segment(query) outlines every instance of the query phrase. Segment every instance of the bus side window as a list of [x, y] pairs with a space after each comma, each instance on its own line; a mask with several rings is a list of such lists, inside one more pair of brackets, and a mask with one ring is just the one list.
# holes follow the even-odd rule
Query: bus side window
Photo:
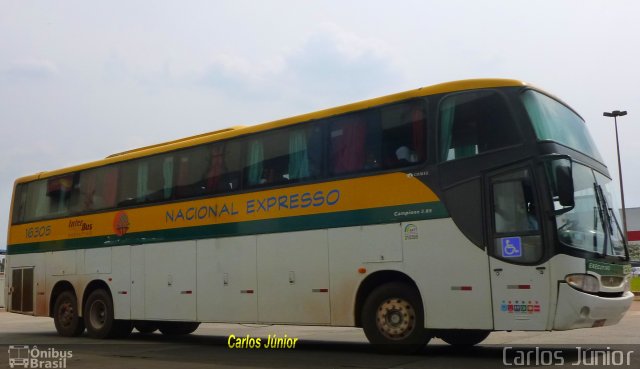
[[538, 229], [538, 222], [535, 213], [535, 208], [531, 193], [531, 189], [522, 181], [509, 181], [511, 182], [494, 183], [494, 190], [495, 231], [498, 233], [504, 233], [534, 231]]
[[224, 142], [207, 145], [209, 153], [208, 161], [204, 182], [205, 192], [209, 194], [230, 192], [239, 190], [240, 182], [241, 165], [239, 160], [241, 153], [241, 143], [233, 140]]
[[289, 147], [288, 180], [301, 180], [310, 177], [309, 158], [307, 140], [307, 133], [305, 128], [297, 128], [289, 131]]
[[[510, 173], [497, 176], [492, 179], [492, 188], [495, 239], [494, 244], [496, 256], [518, 262], [528, 263], [538, 261], [542, 255], [542, 242], [540, 234], [538, 212], [529, 170], [521, 169]], [[515, 239], [519, 239], [520, 249], [516, 255], [505, 254], [504, 243]]]
[[60, 177], [51, 178], [47, 180], [47, 186], [46, 195], [49, 200], [48, 214], [44, 216], [65, 216], [69, 214], [71, 198], [71, 194], [74, 187], [77, 176], [73, 173]]
[[426, 154], [426, 126], [424, 105], [422, 100], [393, 105], [382, 108], [380, 113], [382, 134], [381, 132], [382, 143], [381, 144], [385, 167], [400, 167], [412, 165], [416, 163], [424, 161]]
[[489, 91], [474, 91], [476, 92], [457, 93], [444, 98], [440, 106], [439, 122], [440, 136], [440, 161], [447, 161], [472, 156], [518, 143], [521, 140], [505, 101], [497, 92]]
[[175, 153], [175, 160], [174, 164], [176, 173], [174, 174], [176, 179], [175, 183], [174, 194], [176, 198], [187, 198], [199, 196], [205, 193], [205, 179], [208, 168], [209, 160], [209, 149], [203, 145]]
[[302, 181], [311, 178], [317, 178], [322, 174], [323, 162], [323, 129], [317, 124], [313, 124], [289, 129], [289, 145], [288, 173], [287, 173], [289, 181]]
[[158, 202], [170, 199], [173, 191], [173, 155], [164, 154], [138, 160], [138, 164], [137, 193], [136, 198], [139, 203], [149, 203]]
[[130, 161], [117, 164], [119, 168], [116, 206], [129, 206], [137, 203], [137, 182], [138, 178], [137, 161]]
[[365, 164], [368, 156], [379, 156], [378, 149], [369, 154], [365, 152], [367, 140], [367, 127], [366, 112], [359, 112], [350, 115], [339, 117], [331, 124], [330, 131], [330, 170], [331, 174], [336, 175], [358, 172], [366, 168]]
[[72, 194], [71, 203], [71, 213], [78, 213], [113, 208], [115, 204], [117, 186], [118, 168], [117, 164], [108, 166], [85, 170], [78, 173], [78, 181]]
[[24, 183], [22, 184], [18, 184], [15, 189], [14, 203], [12, 211], [12, 224], [17, 224], [25, 221], [26, 209], [27, 191], [29, 184]]
[[289, 170], [289, 136], [280, 131], [266, 133], [248, 141], [245, 171], [245, 184], [250, 187], [276, 185], [290, 181]]
[[50, 202], [46, 195], [47, 191], [47, 179], [35, 181], [22, 185], [25, 193], [24, 212], [22, 221], [28, 222], [48, 217], [50, 213], [49, 206]]

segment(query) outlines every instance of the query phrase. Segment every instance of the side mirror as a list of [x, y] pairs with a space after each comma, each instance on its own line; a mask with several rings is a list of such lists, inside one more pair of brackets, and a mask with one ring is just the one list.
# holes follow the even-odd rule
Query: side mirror
[[570, 157], [566, 155], [551, 154], [543, 158], [544, 165], [551, 193], [554, 203], [553, 215], [559, 215], [570, 211], [575, 207], [574, 188], [572, 169], [572, 162]]
[[575, 206], [574, 191], [574, 187], [572, 175], [572, 169], [569, 162], [569, 165], [559, 165], [555, 167], [555, 174], [557, 186], [557, 193], [559, 202], [561, 206], [573, 208]]

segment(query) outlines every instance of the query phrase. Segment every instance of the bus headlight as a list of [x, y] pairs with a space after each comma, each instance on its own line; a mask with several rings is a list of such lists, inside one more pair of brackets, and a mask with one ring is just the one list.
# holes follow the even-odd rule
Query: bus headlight
[[572, 287], [585, 292], [592, 293], [598, 293], [600, 289], [600, 284], [597, 278], [591, 275], [585, 274], [572, 274], [566, 276], [565, 281]]

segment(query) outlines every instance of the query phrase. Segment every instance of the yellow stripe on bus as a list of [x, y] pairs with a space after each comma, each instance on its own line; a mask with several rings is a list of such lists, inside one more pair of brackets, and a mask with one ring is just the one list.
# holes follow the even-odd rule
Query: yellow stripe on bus
[[427, 186], [417, 179], [404, 173], [393, 173], [382, 175], [288, 187], [226, 196], [222, 196], [150, 206], [56, 219], [11, 226], [9, 246], [26, 243], [54, 241], [97, 236], [120, 235], [133, 232], [141, 232], [217, 224], [234, 223], [365, 209], [439, 201], [438, 197]]

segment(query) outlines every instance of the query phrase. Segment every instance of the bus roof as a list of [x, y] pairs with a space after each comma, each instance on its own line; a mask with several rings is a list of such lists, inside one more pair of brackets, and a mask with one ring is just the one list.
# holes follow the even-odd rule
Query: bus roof
[[37, 179], [57, 176], [67, 173], [161, 153], [206, 143], [282, 127], [306, 121], [320, 119], [381, 105], [388, 104], [412, 98], [450, 92], [485, 88], [526, 86], [530, 85], [520, 80], [492, 78], [494, 79], [472, 79], [449, 82], [428, 86], [349, 104], [260, 124], [249, 126], [236, 126], [215, 131], [130, 150], [110, 155], [104, 159], [51, 171], [42, 172], [16, 179], [16, 183], [30, 182]]

